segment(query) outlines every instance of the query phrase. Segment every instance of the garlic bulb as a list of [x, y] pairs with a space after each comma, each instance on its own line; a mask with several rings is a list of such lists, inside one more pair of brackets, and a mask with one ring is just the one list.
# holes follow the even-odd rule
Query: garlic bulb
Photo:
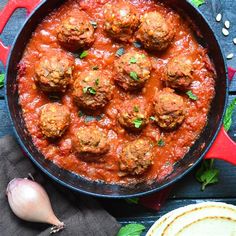
[[10, 207], [16, 216], [24, 220], [32, 222], [36, 222], [47, 223], [55, 226], [51, 229], [51, 233], [55, 233], [64, 228], [64, 223], [59, 220], [55, 215], [52, 209], [50, 201], [48, 196], [46, 192], [41, 185], [35, 182], [28, 179], [17, 178], [14, 179], [8, 184], [6, 192], [8, 200]]

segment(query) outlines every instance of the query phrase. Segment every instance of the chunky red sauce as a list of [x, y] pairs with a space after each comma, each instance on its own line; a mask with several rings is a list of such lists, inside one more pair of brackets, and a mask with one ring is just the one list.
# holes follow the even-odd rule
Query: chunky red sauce
[[[101, 180], [110, 183], [129, 183], [138, 180], [146, 180], [161, 179], [171, 172], [175, 162], [182, 158], [193, 144], [206, 124], [208, 111], [214, 94], [214, 78], [213, 67], [204, 48], [198, 44], [194, 37], [188, 22], [177, 13], [171, 9], [153, 0], [130, 0], [136, 7], [141, 15], [145, 11], [157, 10], [172, 20], [172, 27], [176, 29], [176, 35], [171, 46], [162, 53], [157, 53], [150, 55], [154, 69], [148, 82], [139, 97], [144, 97], [151, 105], [156, 90], [161, 89], [163, 86], [159, 78], [161, 69], [173, 56], [180, 54], [191, 54], [194, 59], [194, 80], [191, 85], [191, 90], [198, 98], [197, 102], [189, 99], [187, 95], [182, 94], [187, 104], [187, 115], [182, 125], [173, 132], [164, 132], [156, 125], [150, 122], [140, 134], [128, 134], [116, 121], [118, 109], [124, 100], [130, 99], [133, 95], [116, 88], [113, 99], [106, 108], [104, 114], [100, 120], [92, 121], [108, 131], [108, 137], [111, 147], [109, 152], [96, 162], [84, 162], [72, 152], [71, 136], [74, 129], [83, 125], [87, 122], [84, 116], [78, 116], [79, 110], [73, 101], [70, 88], [61, 99], [61, 103], [70, 108], [72, 121], [69, 128], [59, 141], [55, 142], [48, 141], [43, 135], [39, 127], [39, 108], [50, 101], [47, 95], [40, 91], [34, 81], [35, 65], [43, 54], [51, 52], [56, 54], [61, 48], [56, 39], [57, 29], [60, 23], [70, 12], [82, 9], [90, 16], [91, 20], [95, 20], [98, 24], [95, 34], [96, 40], [90, 49], [87, 57], [83, 59], [76, 58], [76, 64], [74, 73], [88, 69], [96, 65], [100, 68], [113, 69], [113, 64], [116, 59], [115, 53], [121, 47], [129, 48], [133, 44], [116, 43], [103, 32], [104, 19], [103, 14], [103, 6], [110, 0], [89, 0], [75, 1], [71, 0], [67, 2], [44, 19], [33, 34], [31, 39], [27, 46], [20, 64], [21, 69], [18, 74], [19, 88], [19, 102], [22, 107], [26, 124], [36, 146], [45, 156], [59, 166], [92, 180]], [[141, 137], [148, 137], [155, 142], [159, 140], [161, 135], [166, 145], [160, 148], [157, 144], [154, 148], [154, 163], [148, 171], [141, 176], [119, 177], [118, 153], [122, 143]], [[116, 0], [111, 0], [115, 4]]]

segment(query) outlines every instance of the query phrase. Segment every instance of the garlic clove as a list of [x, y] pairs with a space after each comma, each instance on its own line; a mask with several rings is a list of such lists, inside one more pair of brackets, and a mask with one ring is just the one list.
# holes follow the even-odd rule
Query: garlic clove
[[48, 196], [46, 192], [41, 185], [33, 181], [26, 179], [16, 178], [11, 181], [8, 185], [6, 192], [8, 199], [9, 204], [11, 208], [15, 215], [22, 219], [27, 221], [34, 222], [46, 223], [54, 225], [60, 229], [64, 228], [64, 223], [59, 220], [55, 215], [52, 209], [50, 201]]

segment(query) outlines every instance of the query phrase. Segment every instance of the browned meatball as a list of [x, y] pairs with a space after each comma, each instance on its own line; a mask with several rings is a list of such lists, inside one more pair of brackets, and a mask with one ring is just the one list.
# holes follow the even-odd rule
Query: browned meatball
[[43, 106], [40, 112], [39, 124], [43, 134], [48, 138], [56, 138], [61, 137], [70, 124], [70, 113], [69, 109], [65, 106], [58, 103], [50, 103]]
[[[104, 154], [108, 152], [110, 148], [106, 135], [106, 133], [94, 125], [90, 125], [92, 126], [83, 127], [79, 128], [75, 133], [75, 136], [73, 140], [73, 146], [75, 150], [79, 155], [83, 155], [87, 156], [92, 155], [99, 155]], [[90, 160], [92, 159], [87, 159]]]
[[75, 51], [80, 49], [86, 47], [90, 46], [94, 41], [95, 40], [94, 35], [94, 28], [91, 24], [87, 16], [84, 12], [79, 12], [74, 16], [70, 16], [63, 21], [62, 22], [58, 31], [57, 38], [60, 44], [65, 48], [71, 51]]
[[120, 108], [120, 112], [118, 118], [119, 123], [125, 128], [134, 131], [139, 131], [148, 124], [149, 118], [149, 110], [146, 102], [144, 98], [143, 99], [135, 98], [136, 99], [129, 100], [124, 102]]
[[143, 51], [134, 50], [130, 50], [119, 58], [119, 59], [115, 61], [114, 68], [116, 73], [115, 80], [119, 86], [120, 86], [125, 90], [134, 90], [142, 88], [150, 77], [152, 66], [151, 62], [147, 55], [142, 52]]
[[163, 50], [167, 48], [170, 44], [173, 39], [175, 33], [173, 28], [171, 28], [167, 20], [159, 13], [155, 11], [153, 12], [145, 13], [141, 19], [141, 23], [137, 33], [137, 39], [140, 40], [143, 45], [146, 49], [153, 50]]
[[166, 74], [163, 78], [164, 82], [166, 82], [166, 85], [173, 88], [182, 89], [187, 89], [191, 83], [193, 78], [192, 77], [194, 71], [193, 68], [193, 64], [191, 59], [186, 56], [176, 56], [169, 61], [166, 68]]
[[104, 12], [105, 22], [105, 23], [104, 27], [107, 33], [112, 37], [116, 39], [120, 39], [122, 41], [129, 41], [129, 40], [138, 26], [139, 22], [139, 18], [135, 9], [134, 6], [129, 3], [124, 1], [120, 1], [119, 3], [115, 4], [106, 4]]
[[124, 144], [123, 147], [120, 157], [120, 170], [126, 172], [128, 173], [126, 174], [136, 175], [143, 174], [153, 163], [152, 146], [149, 140], [145, 139], [137, 139], [137, 140]]
[[79, 77], [75, 80], [73, 87], [73, 96], [74, 100], [77, 104], [79, 106], [85, 109], [91, 110], [95, 110], [100, 108], [104, 108], [112, 98], [112, 93], [113, 87], [111, 83], [111, 76], [110, 72], [102, 70], [97, 70], [99, 71], [89, 71], [81, 73]]
[[47, 92], [65, 92], [68, 85], [72, 76], [73, 69], [74, 67], [74, 63], [72, 59], [65, 54], [63, 53], [58, 53], [58, 54], [47, 56], [42, 57], [37, 65], [35, 69], [35, 76], [34, 78], [36, 82], [39, 86], [42, 91]]
[[175, 128], [182, 123], [185, 117], [185, 105], [184, 101], [182, 97], [174, 93], [174, 90], [173, 90], [169, 88], [165, 88], [157, 93], [156, 98], [154, 103], [155, 119], [156, 122], [161, 128], [166, 129], [173, 129]]

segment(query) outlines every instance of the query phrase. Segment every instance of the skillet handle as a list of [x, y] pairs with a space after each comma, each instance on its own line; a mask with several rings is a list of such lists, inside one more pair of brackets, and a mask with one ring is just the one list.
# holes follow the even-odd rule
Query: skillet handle
[[[222, 126], [220, 131], [215, 141], [212, 146], [208, 152], [205, 157], [205, 159], [210, 159], [212, 158], [217, 159], [221, 159], [233, 164], [236, 165], [236, 144], [229, 136], [225, 130], [223, 126]], [[228, 76], [230, 81], [231, 81], [236, 73], [236, 70], [230, 67], [228, 69]]]
[[[1, 34], [3, 30], [8, 21], [16, 9], [20, 8], [24, 8], [27, 10], [27, 14], [31, 14], [29, 13], [39, 4], [41, 0], [9, 0], [5, 7], [0, 11], [0, 32]], [[5, 46], [1, 40], [0, 41], [0, 61], [2, 61], [3, 65], [6, 66], [7, 60], [10, 50], [10, 46]]]

